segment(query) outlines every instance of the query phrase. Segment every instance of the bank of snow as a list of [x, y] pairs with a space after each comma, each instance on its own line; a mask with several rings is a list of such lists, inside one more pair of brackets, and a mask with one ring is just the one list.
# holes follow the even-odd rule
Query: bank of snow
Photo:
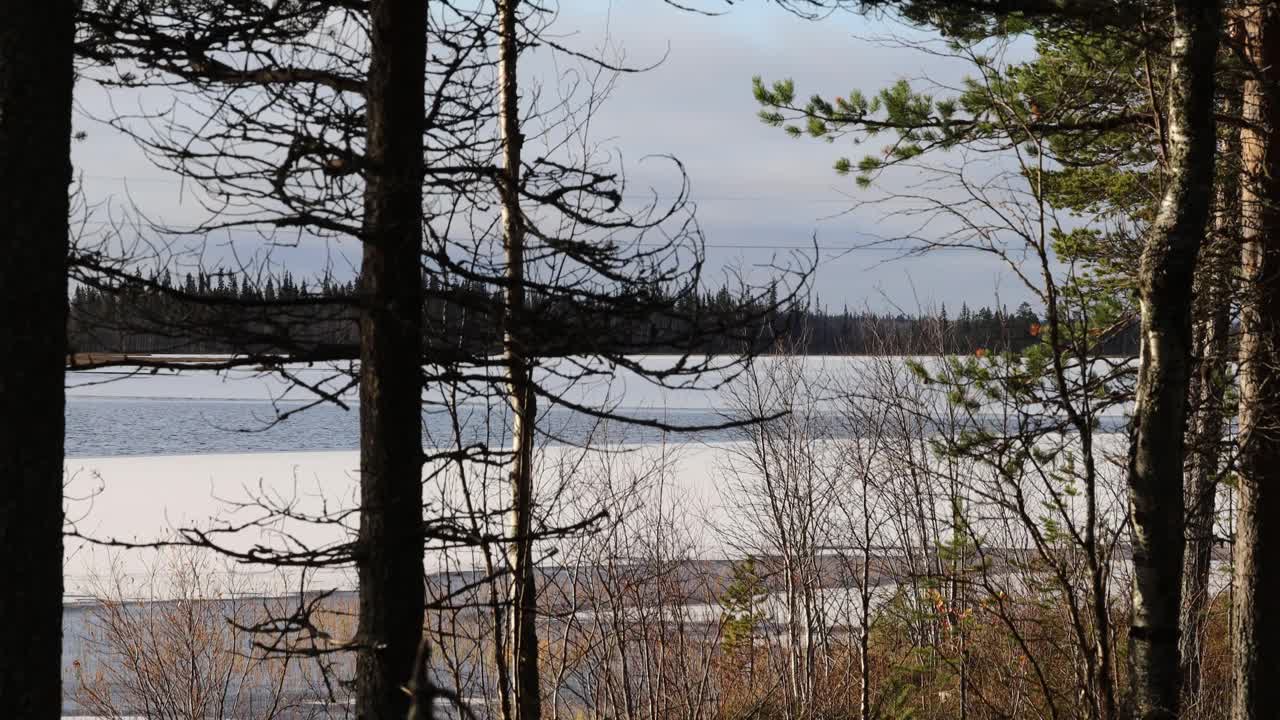
[[[358, 507], [358, 451], [335, 451], [82, 458], [67, 459], [67, 524], [80, 536], [66, 538], [66, 593], [73, 598], [101, 595], [102, 584], [114, 574], [147, 578], [157, 566], [155, 550], [124, 549], [104, 543], [146, 544], [171, 539], [184, 530], [206, 530], [215, 541], [241, 553], [260, 547], [278, 551], [331, 546], [353, 539], [359, 524], [354, 513], [335, 522], [313, 523], [302, 518]], [[559, 447], [546, 450], [541, 461], [545, 483], [564, 487], [555, 500], [568, 520], [575, 502], [590, 504], [584, 496], [608, 483], [623, 488], [640, 474], [661, 472], [670, 496], [678, 496], [683, 507], [708, 520], [718, 515], [717, 467], [724, 462], [726, 445], [688, 445], [677, 448], [649, 447], [616, 448], [612, 456]], [[427, 467], [426, 500], [433, 508], [455, 508], [464, 502], [456, 473]], [[502, 470], [473, 468], [468, 484], [477, 496], [470, 500], [495, 510], [503, 507], [505, 488]], [[238, 564], [234, 571], [251, 578], [254, 591], [264, 592], [295, 589], [293, 575], [262, 566]], [[310, 576], [311, 586], [351, 589], [355, 586], [354, 571], [338, 570]], [[443, 559], [427, 553], [428, 571], [441, 570]], [[292, 518], [269, 517], [268, 509], [287, 509]]]

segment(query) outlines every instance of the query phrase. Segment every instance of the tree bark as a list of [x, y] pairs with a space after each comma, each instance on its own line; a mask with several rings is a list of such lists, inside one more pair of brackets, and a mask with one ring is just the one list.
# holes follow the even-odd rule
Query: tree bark
[[537, 624], [537, 591], [533, 563], [533, 432], [536, 419], [536, 397], [532, 381], [532, 364], [522, 337], [527, 329], [524, 264], [525, 229], [519, 196], [523, 138], [519, 116], [517, 16], [518, 0], [496, 0], [500, 26], [499, 89], [500, 93], [499, 122], [503, 145], [503, 170], [501, 180], [502, 215], [507, 279], [504, 320], [504, 351], [507, 368], [512, 421], [511, 507], [508, 528], [508, 562], [511, 569], [511, 614], [507, 644], [508, 664], [511, 674], [512, 705], [515, 720], [539, 720], [541, 711]]
[[[1222, 440], [1225, 427], [1225, 398], [1233, 276], [1239, 258], [1240, 198], [1239, 168], [1233, 161], [1227, 169], [1220, 168], [1216, 200], [1215, 228], [1210, 245], [1204, 249], [1196, 272], [1195, 289], [1196, 318], [1192, 336], [1195, 352], [1187, 435], [1188, 467], [1185, 481], [1186, 515], [1186, 553], [1184, 558], [1180, 650], [1185, 696], [1195, 698], [1200, 694], [1203, 651], [1210, 598], [1210, 571], [1215, 538], [1216, 500], [1221, 470]], [[1234, 160], [1240, 153], [1240, 129], [1231, 128], [1220, 143], [1221, 157]], [[1232, 92], [1223, 110], [1228, 116], [1240, 113], [1239, 91]]]
[[424, 610], [421, 394], [423, 378], [421, 369], [423, 288], [421, 271], [423, 140], [425, 109], [426, 14], [424, 2], [373, 0], [370, 5], [371, 54], [367, 85], [367, 169], [364, 205], [360, 337], [361, 504], [357, 564], [359, 580], [359, 648], [356, 671], [356, 717], [365, 720], [401, 720], [407, 716], [410, 698], [403, 689], [413, 675], [414, 660], [422, 638]]
[[1215, 63], [1218, 44], [1220, 10], [1216, 1], [1178, 0], [1174, 4], [1168, 102], [1169, 180], [1161, 206], [1144, 248], [1138, 276], [1142, 340], [1128, 472], [1133, 543], [1133, 617], [1130, 632], [1130, 680], [1133, 716], [1146, 720], [1177, 717], [1180, 697], [1179, 622], [1184, 539], [1183, 456], [1186, 406], [1190, 379], [1192, 286], [1197, 257], [1209, 218], [1216, 142], [1214, 115]]
[[867, 501], [868, 487], [864, 477], [861, 492], [861, 508], [863, 541], [859, 588], [860, 618], [858, 633], [858, 650], [860, 682], [859, 705], [859, 720], [872, 720], [873, 707], [871, 701], [870, 634], [871, 612], [872, 607], [871, 568], [873, 544], [872, 540], [873, 534], [871, 512]]
[[0, 477], [5, 485], [0, 498], [0, 615], [9, 625], [0, 637], [0, 713], [14, 718], [58, 718], [61, 707], [60, 665], [63, 579], [62, 508], [64, 430], [64, 369], [66, 362], [68, 238], [74, 3], [64, 0], [41, 2], [5, 0], [0, 1], [0, 222], [0, 291], [8, 307], [0, 323], [0, 346], [6, 354], [0, 365], [0, 416], [5, 424], [0, 436]]
[[1275, 343], [1280, 326], [1280, 147], [1272, 137], [1280, 127], [1280, 103], [1274, 95], [1280, 87], [1280, 7], [1273, 1], [1250, 6], [1245, 12], [1245, 44], [1250, 73], [1244, 87], [1245, 128], [1242, 133], [1242, 245], [1240, 374], [1239, 493], [1235, 546], [1234, 702], [1232, 716], [1238, 720], [1273, 717], [1280, 706], [1280, 618], [1273, 609], [1280, 592], [1280, 564], [1267, 561], [1280, 547], [1280, 497], [1280, 393], [1280, 350]]

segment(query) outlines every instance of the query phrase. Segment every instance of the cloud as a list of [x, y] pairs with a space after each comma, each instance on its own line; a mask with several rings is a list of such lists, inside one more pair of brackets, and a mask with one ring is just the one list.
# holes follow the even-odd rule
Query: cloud
[[[712, 264], [749, 265], [765, 263], [777, 252], [816, 238], [823, 245], [844, 249], [878, 236], [894, 236], [919, 222], [895, 216], [892, 204], [847, 211], [860, 196], [851, 179], [838, 177], [830, 167], [839, 155], [860, 156], [866, 148], [789, 137], [757, 120], [750, 78], [758, 73], [767, 80], [794, 78], [801, 94], [843, 95], [853, 88], [874, 91], [900, 79], [930, 78], [953, 84], [963, 75], [963, 66], [933, 55], [868, 39], [895, 33], [920, 41], [929, 37], [894, 24], [840, 12], [818, 22], [803, 20], [769, 3], [733, 7], [727, 14], [711, 18], [679, 11], [657, 0], [566, 3], [555, 21], [560, 43], [590, 53], [604, 48], [633, 65], [662, 64], [647, 72], [621, 75], [608, 101], [592, 120], [592, 137], [627, 160], [629, 193], [673, 193], [678, 185], [669, 164], [638, 161], [646, 155], [669, 154], [679, 158], [688, 173]], [[999, 283], [1013, 305], [1025, 298], [997, 261], [977, 253], [956, 253], [885, 263], [891, 252], [862, 251], [842, 254], [824, 253], [815, 288], [826, 304], [883, 307], [888, 299], [910, 307], [917, 302], [987, 302]], [[157, 170], [128, 139], [86, 118], [108, 113], [107, 97], [90, 83], [81, 82], [79, 102], [86, 114], [76, 122], [90, 133], [88, 139], [75, 145], [74, 158], [90, 202], [135, 205], [150, 217], [174, 225], [192, 224], [206, 216], [195, 188]], [[303, 241], [301, 250], [277, 250], [277, 257], [305, 272], [320, 269], [335, 247]], [[527, 70], [547, 85], [578, 63], [563, 56], [552, 62], [544, 53]]]
[[[620, 77], [615, 91], [593, 122], [593, 131], [611, 139], [629, 158], [648, 153], [669, 153], [680, 158], [689, 174], [711, 261], [753, 263], [768, 261], [776, 247], [808, 242], [815, 234], [821, 244], [842, 248], [915, 230], [920, 220], [897, 217], [892, 203], [849, 210], [868, 194], [833, 172], [831, 163], [842, 154], [857, 157], [869, 150], [849, 143], [830, 144], [809, 138], [793, 139], [759, 121], [750, 79], [758, 73], [767, 81], [793, 78], [801, 95], [843, 96], [854, 88], [869, 93], [903, 79], [955, 86], [968, 70], [964, 63], [903, 46], [904, 41], [937, 43], [937, 39], [895, 23], [840, 12], [818, 22], [804, 20], [765, 2], [712, 18], [683, 13], [649, 0], [616, 0], [591, 13], [566, 7], [560, 19], [578, 48], [597, 49], [603, 37], [624, 49], [626, 58], [639, 66], [666, 57], [654, 70]], [[883, 306], [888, 299], [909, 306], [922, 302], [990, 302], [998, 286], [1014, 305], [1027, 297], [999, 260], [974, 252], [959, 251], [886, 263], [892, 252], [868, 250], [841, 255], [823, 254], [815, 288], [827, 303]], [[883, 190], [899, 190], [917, 181], [908, 174], [887, 178]], [[632, 183], [649, 179], [643, 172], [632, 172]], [[740, 249], [740, 245], [760, 245], [760, 251]]]

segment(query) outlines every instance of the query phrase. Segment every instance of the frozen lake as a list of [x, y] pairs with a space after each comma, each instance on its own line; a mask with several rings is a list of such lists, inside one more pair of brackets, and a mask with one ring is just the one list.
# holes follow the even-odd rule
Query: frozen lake
[[[66, 454], [69, 458], [297, 451], [358, 450], [359, 415], [357, 405], [346, 409], [330, 404], [312, 407], [272, 426], [276, 413], [301, 406], [293, 401], [275, 405], [266, 401], [236, 400], [128, 398], [69, 398], [66, 408]], [[693, 440], [716, 442], [740, 438], [740, 430], [715, 430], [692, 433], [667, 433], [651, 427], [614, 422], [606, 430], [595, 419], [567, 409], [557, 408], [543, 412], [539, 427], [546, 445], [580, 444], [604, 432], [612, 441], [638, 444]], [[501, 417], [491, 417], [480, 407], [464, 411], [459, 417], [463, 444], [486, 443], [506, 446], [510, 440], [506, 424]], [[619, 410], [632, 417], [651, 419], [684, 426], [708, 426], [725, 422], [724, 415], [715, 410], [630, 408]], [[453, 446], [452, 417], [444, 411], [424, 411], [424, 447]]]
[[[67, 373], [66, 454], [71, 458], [299, 451], [352, 450], [358, 448], [359, 413], [355, 392], [344, 389], [350, 368], [301, 366], [288, 369], [298, 380], [336, 394], [343, 405], [328, 402], [294, 413], [317, 396], [274, 375], [250, 369], [217, 372], [137, 372], [125, 368]], [[625, 369], [572, 382], [564, 378], [582, 370], [576, 362], [565, 359], [540, 370], [539, 384], [576, 405], [608, 409], [617, 415], [686, 427], [709, 427], [727, 422], [734, 401], [721, 385], [733, 370], [713, 371], [700, 380], [673, 380], [672, 385], [693, 382], [703, 389], [660, 387]], [[636, 444], [699, 442], [717, 443], [743, 439], [743, 430], [723, 429], [671, 434], [656, 428], [614, 421], [607, 423], [565, 407], [554, 407], [540, 400], [540, 444], [547, 446], [606, 442]], [[443, 447], [479, 443], [501, 446], [509, 444], [508, 415], [500, 400], [465, 400], [458, 405], [456, 437], [453, 416], [443, 410], [443, 397], [424, 392], [424, 447]], [[868, 358], [822, 356], [797, 359], [810, 382], [847, 388]], [[832, 437], [852, 433], [835, 416], [837, 400], [818, 400], [818, 413], [829, 416]], [[646, 368], [668, 368], [676, 361], [671, 357], [638, 358]], [[1124, 420], [1116, 416], [1103, 430], [1115, 431]], [[758, 361], [765, 368], [781, 359], [767, 356]], [[280, 414], [288, 414], [286, 421], [274, 422]]]
[[[67, 373], [66, 451], [67, 457], [94, 457], [296, 451], [350, 450], [358, 448], [359, 413], [356, 394], [344, 388], [350, 367], [289, 367], [290, 372], [297, 380], [335, 393], [343, 405], [328, 402], [291, 414], [318, 396], [275, 375], [248, 369], [219, 372], [139, 372], [123, 368]], [[574, 403], [594, 408], [606, 408], [617, 415], [660, 421], [673, 426], [704, 427], [725, 423], [724, 398], [715, 390], [661, 388], [624, 369], [611, 378], [597, 377], [573, 382], [563, 379], [581, 369], [571, 361], [561, 361], [540, 371], [540, 384]], [[691, 439], [714, 442], [740, 438], [740, 431], [705, 431], [690, 435], [617, 422], [602, 424], [597, 418], [541, 400], [539, 427], [544, 445], [582, 444], [590, 439], [640, 444]], [[481, 442], [498, 446], [509, 444], [508, 418], [501, 400], [465, 399], [457, 405], [458, 438], [455, 434], [454, 417], [443, 409], [445, 397], [424, 393], [424, 447], [446, 447]], [[645, 364], [664, 368], [674, 361], [663, 358], [644, 358]], [[710, 386], [724, 379], [726, 372], [712, 372], [702, 385]], [[287, 421], [272, 422], [282, 414], [289, 414]]]
[[[262, 500], [304, 514], [357, 505], [359, 405], [350, 391], [339, 393], [343, 405], [326, 403], [272, 422], [312, 398], [275, 376], [249, 370], [218, 373], [144, 373], [110, 370], [67, 374], [67, 519], [79, 533], [98, 539], [147, 543], [189, 528], [209, 530], [254, 520], [262, 511], [252, 503]], [[540, 482], [566, 482], [571, 491], [555, 495], [554, 503], [591, 507], [592, 493], [609, 486], [626, 496], [632, 475], [661, 467], [663, 501], [690, 526], [693, 556], [716, 559], [735, 554], [716, 527], [733, 527], [743, 520], [729, 515], [725, 499], [736, 491], [725, 471], [735, 443], [746, 439], [741, 428], [669, 434], [651, 427], [613, 423], [602, 427], [595, 419], [563, 407], [544, 406], [540, 425]], [[615, 379], [565, 384], [555, 389], [575, 404], [609, 408], [616, 414], [686, 426], [716, 425], [730, 419], [733, 401], [725, 391], [660, 388], [622, 370]], [[126, 577], [133, 599], [162, 599], [167, 591], [146, 585], [158, 569], [156, 552], [106, 548], [69, 536], [64, 574], [69, 598], [96, 596], [112, 578]], [[423, 447], [453, 447], [457, 442], [507, 447], [507, 414], [500, 402], [465, 401], [456, 419], [439, 409], [439, 399], [425, 395]], [[257, 524], [223, 538], [227, 546], [242, 552], [252, 548], [330, 547], [352, 539], [355, 519], [319, 524], [293, 519]], [[84, 643], [91, 605], [73, 601], [64, 608], [64, 676], [73, 677], [73, 659], [94, 654]], [[821, 357], [800, 359], [807, 379], [847, 383], [866, 359]], [[297, 576], [249, 564], [234, 568], [260, 594], [276, 597], [298, 586]], [[850, 437], [858, 431], [839, 421], [837, 399], [819, 394], [812, 407], [828, 438]], [[457, 478], [428, 472], [427, 499], [437, 508], [457, 504]], [[482, 502], [498, 509], [505, 500], [504, 475], [492, 468], [477, 481]], [[350, 591], [356, 584], [351, 570], [335, 568], [309, 577], [308, 587]], [[290, 370], [309, 383], [334, 391], [346, 381], [339, 369], [299, 367]], [[466, 560], [428, 551], [423, 563], [432, 573], [466, 569]], [[623, 454], [592, 453], [589, 461], [573, 446], [588, 442]], [[1105, 421], [1103, 432], [1120, 430], [1124, 419], [1118, 416]], [[553, 372], [544, 371], [541, 381], [550, 388], [557, 382]], [[645, 358], [645, 364], [662, 365], [664, 358]], [[996, 423], [996, 416], [980, 416], [979, 423]], [[554, 510], [573, 516], [576, 506]]]
[[[339, 393], [343, 403], [313, 406], [273, 424], [280, 413], [300, 408], [310, 397], [275, 375], [247, 369], [224, 372], [141, 373], [115, 369], [67, 374], [67, 516], [79, 530], [94, 537], [143, 542], [168, 536], [180, 528], [204, 527], [231, 512], [248, 512], [236, 504], [267, 495], [274, 501], [352, 504], [357, 493], [359, 411], [351, 390]], [[616, 449], [622, 445], [673, 454], [665, 460], [672, 487], [692, 496], [706, 517], [714, 516], [727, 443], [745, 441], [748, 431], [740, 428], [669, 434], [651, 427], [615, 422], [602, 426], [596, 419], [564, 407], [542, 406], [539, 445], [552, 457], [580, 457], [579, 444]], [[618, 415], [663, 421], [678, 426], [713, 426], [731, 419], [732, 395], [721, 388], [704, 391], [658, 387], [623, 369], [614, 374], [555, 388], [572, 402], [589, 407], [608, 407]], [[447, 448], [476, 444], [501, 449], [509, 446], [508, 414], [500, 403], [462, 402], [456, 421], [428, 396], [424, 396], [424, 448]], [[795, 360], [815, 387], [838, 387], [870, 362], [868, 358], [808, 357]], [[67, 559], [68, 593], [87, 594], [87, 579], [104, 568], [101, 548], [80, 547]], [[848, 438], [859, 432], [841, 421], [833, 395], [818, 392], [812, 406], [827, 438]], [[301, 366], [289, 371], [307, 384], [336, 390], [348, 382], [342, 368]], [[336, 542], [354, 527], [344, 523], [307, 536], [319, 543]], [[568, 367], [543, 369], [540, 380], [545, 387], [556, 387], [557, 373], [574, 370], [574, 360], [564, 360]], [[426, 494], [446, 500], [456, 491], [439, 478]], [[265, 527], [238, 540], [276, 545]], [[651, 357], [638, 360], [652, 367], [670, 366], [672, 358]], [[1102, 432], [1116, 432], [1124, 421], [1118, 416], [1105, 422]], [[769, 357], [759, 360], [765, 372], [782, 358]], [[978, 423], [999, 424], [997, 416], [979, 416]], [[581, 465], [572, 469], [576, 484], [584, 476]], [[634, 453], [620, 466], [636, 464]], [[493, 487], [505, 488], [501, 479], [493, 479]]]

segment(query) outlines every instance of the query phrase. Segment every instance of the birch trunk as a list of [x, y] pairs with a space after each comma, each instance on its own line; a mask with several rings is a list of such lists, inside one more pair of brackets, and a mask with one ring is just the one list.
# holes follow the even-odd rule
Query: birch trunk
[[1209, 218], [1215, 153], [1214, 90], [1220, 14], [1217, 1], [1177, 0], [1174, 5], [1168, 99], [1169, 180], [1161, 206], [1144, 248], [1138, 277], [1142, 340], [1128, 472], [1133, 543], [1133, 617], [1130, 632], [1130, 682], [1134, 717], [1147, 720], [1178, 717], [1180, 695], [1179, 624], [1184, 538], [1183, 455], [1186, 404], [1191, 372], [1191, 296], [1197, 257]]
[[523, 138], [519, 118], [517, 16], [518, 0], [497, 0], [500, 28], [499, 71], [499, 123], [503, 147], [503, 170], [501, 180], [502, 216], [507, 273], [504, 339], [512, 420], [511, 508], [509, 521], [508, 558], [511, 574], [509, 637], [506, 642], [511, 676], [512, 705], [515, 720], [538, 720], [541, 712], [537, 625], [537, 602], [532, 550], [533, 482], [533, 433], [536, 416], [536, 397], [532, 383], [530, 358], [521, 338], [527, 329], [524, 265], [525, 228], [519, 198]]
[[[1184, 558], [1180, 656], [1187, 698], [1196, 698], [1200, 693], [1203, 649], [1210, 598], [1209, 585], [1216, 516], [1216, 498], [1219, 485], [1222, 439], [1225, 426], [1225, 398], [1233, 272], [1237, 266], [1240, 220], [1240, 182], [1234, 161], [1228, 171], [1220, 173], [1214, 233], [1210, 245], [1204, 250], [1196, 275], [1195, 299], [1197, 317], [1193, 333], [1195, 360], [1188, 434], [1188, 470], [1186, 480], [1186, 554]], [[1232, 160], [1240, 154], [1240, 130], [1232, 129], [1220, 143], [1221, 156]], [[1237, 115], [1241, 109], [1238, 92], [1224, 107], [1226, 115]]]

